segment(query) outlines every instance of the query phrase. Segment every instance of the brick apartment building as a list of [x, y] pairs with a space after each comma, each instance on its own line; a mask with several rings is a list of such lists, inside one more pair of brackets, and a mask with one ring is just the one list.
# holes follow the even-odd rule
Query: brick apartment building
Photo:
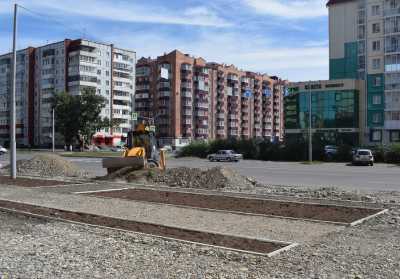
[[[66, 40], [35, 48], [30, 47], [17, 52], [16, 106], [17, 136], [17, 145], [44, 146], [51, 144], [52, 118], [51, 100], [55, 93], [65, 91], [74, 95], [79, 94], [86, 88], [94, 90], [106, 99], [106, 105], [101, 113], [101, 117], [121, 119], [122, 124], [113, 130], [106, 129], [97, 134], [99, 144], [111, 144], [115, 141], [119, 141], [131, 128], [131, 114], [133, 110], [135, 87], [135, 72], [136, 56], [135, 52], [117, 48], [110, 44], [99, 43], [81, 39], [75, 40]], [[11, 87], [11, 74], [12, 54], [0, 55], [0, 145], [9, 141], [9, 99]]]
[[201, 58], [195, 58], [176, 50], [155, 59], [147, 58], [139, 59], [136, 68], [136, 84], [135, 109], [140, 117], [149, 118], [154, 120], [161, 144], [169, 144], [173, 146], [179, 146], [185, 144], [193, 139], [212, 139], [233, 137], [238, 138], [264, 138], [272, 140], [282, 140], [284, 128], [283, 113], [283, 94], [286, 82], [278, 78], [251, 72], [241, 71], [234, 66], [214, 63], [209, 63]]

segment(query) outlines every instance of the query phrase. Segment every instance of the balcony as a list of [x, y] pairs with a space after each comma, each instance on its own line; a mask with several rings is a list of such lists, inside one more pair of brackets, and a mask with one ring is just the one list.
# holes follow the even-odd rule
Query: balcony
[[195, 114], [196, 117], [206, 118], [208, 117], [208, 113], [205, 111], [196, 111]]
[[181, 97], [188, 98], [192, 98], [192, 92], [188, 91], [181, 91]]
[[223, 137], [225, 136], [225, 130], [223, 129], [217, 129], [217, 135]]
[[163, 92], [159, 92], [158, 96], [160, 97], [158, 98], [169, 98], [170, 96], [170, 91], [161, 91]]
[[192, 114], [192, 110], [182, 110], [182, 115], [185, 116], [190, 116], [191, 118]]
[[192, 84], [189, 82], [181, 82], [181, 88], [190, 89], [192, 89]]
[[192, 101], [183, 101], [181, 102], [182, 106], [183, 107], [192, 107], [193, 104]]
[[187, 126], [192, 125], [192, 120], [190, 119], [184, 119], [181, 121], [182, 125]]
[[196, 103], [195, 106], [197, 108], [204, 109], [208, 109], [209, 107], [208, 103]]
[[238, 128], [238, 124], [235, 122], [229, 122], [228, 125], [229, 128]]
[[225, 114], [223, 113], [217, 113], [217, 118], [220, 119], [225, 119]]
[[[147, 93], [137, 93], [139, 94], [135, 94], [135, 99], [138, 100], [143, 99], [147, 99], [149, 98], [149, 94]], [[115, 96], [114, 97], [115, 99]]]

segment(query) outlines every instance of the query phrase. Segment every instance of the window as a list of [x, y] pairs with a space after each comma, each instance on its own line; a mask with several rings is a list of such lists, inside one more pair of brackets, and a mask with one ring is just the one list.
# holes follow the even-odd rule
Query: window
[[378, 5], [373, 5], [372, 8], [372, 16], [376, 16], [380, 15], [380, 6]]
[[382, 131], [378, 130], [372, 130], [371, 133], [371, 141], [376, 142], [380, 142], [382, 139]]
[[382, 99], [380, 95], [373, 95], [373, 99], [372, 101], [373, 105], [381, 105], [382, 103]]
[[372, 32], [375, 33], [380, 33], [380, 25], [379, 23], [375, 23], [373, 24], [372, 25]]
[[381, 45], [380, 46], [380, 42], [379, 40], [377, 41], [373, 41], [372, 44], [372, 50], [375, 51], [380, 51]]
[[108, 80], [106, 82], [107, 87], [108, 86], [110, 85], [110, 84]]
[[101, 75], [101, 70], [97, 70], [97, 74], [100, 75]]
[[393, 142], [400, 142], [400, 130], [393, 130], [395, 131], [390, 131], [390, 141]]
[[374, 87], [378, 87], [381, 86], [381, 77], [374, 77], [373, 81], [373, 85]]
[[372, 65], [373, 69], [380, 69], [380, 63], [381, 65], [380, 61], [382, 61], [378, 58], [376, 58], [371, 61], [373, 62]]
[[382, 119], [382, 114], [378, 112], [379, 113], [374, 113], [372, 116], [372, 121], [374, 124], [378, 124], [381, 123]]

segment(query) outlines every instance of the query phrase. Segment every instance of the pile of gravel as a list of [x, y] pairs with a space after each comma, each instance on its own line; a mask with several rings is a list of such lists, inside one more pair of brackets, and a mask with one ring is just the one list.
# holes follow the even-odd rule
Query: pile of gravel
[[[49, 154], [40, 154], [28, 160], [17, 160], [17, 170], [19, 174], [24, 175], [30, 176], [51, 177], [85, 177], [87, 173], [81, 171], [79, 167], [57, 155]], [[6, 166], [2, 171], [9, 169], [9, 166]]]
[[174, 187], [208, 189], [216, 190], [221, 189], [250, 189], [254, 187], [254, 181], [240, 175], [231, 169], [223, 167], [215, 167], [204, 170], [197, 168], [178, 167], [180, 168], [176, 168], [168, 169], [164, 172], [155, 172], [148, 176], [148, 181], [158, 184]]

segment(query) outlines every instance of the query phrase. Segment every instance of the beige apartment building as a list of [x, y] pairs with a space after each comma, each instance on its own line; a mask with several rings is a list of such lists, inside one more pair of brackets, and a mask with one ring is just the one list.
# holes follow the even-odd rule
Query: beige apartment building
[[241, 138], [265, 138], [273, 141], [282, 140], [284, 128], [283, 119], [283, 94], [286, 82], [276, 77], [239, 70], [235, 66], [208, 62], [201, 58], [196, 58], [177, 50], [156, 58], [139, 58], [136, 68], [136, 82], [135, 109], [141, 118], [155, 122], [157, 134], [161, 144], [168, 144], [174, 146], [181, 146], [194, 139]]

